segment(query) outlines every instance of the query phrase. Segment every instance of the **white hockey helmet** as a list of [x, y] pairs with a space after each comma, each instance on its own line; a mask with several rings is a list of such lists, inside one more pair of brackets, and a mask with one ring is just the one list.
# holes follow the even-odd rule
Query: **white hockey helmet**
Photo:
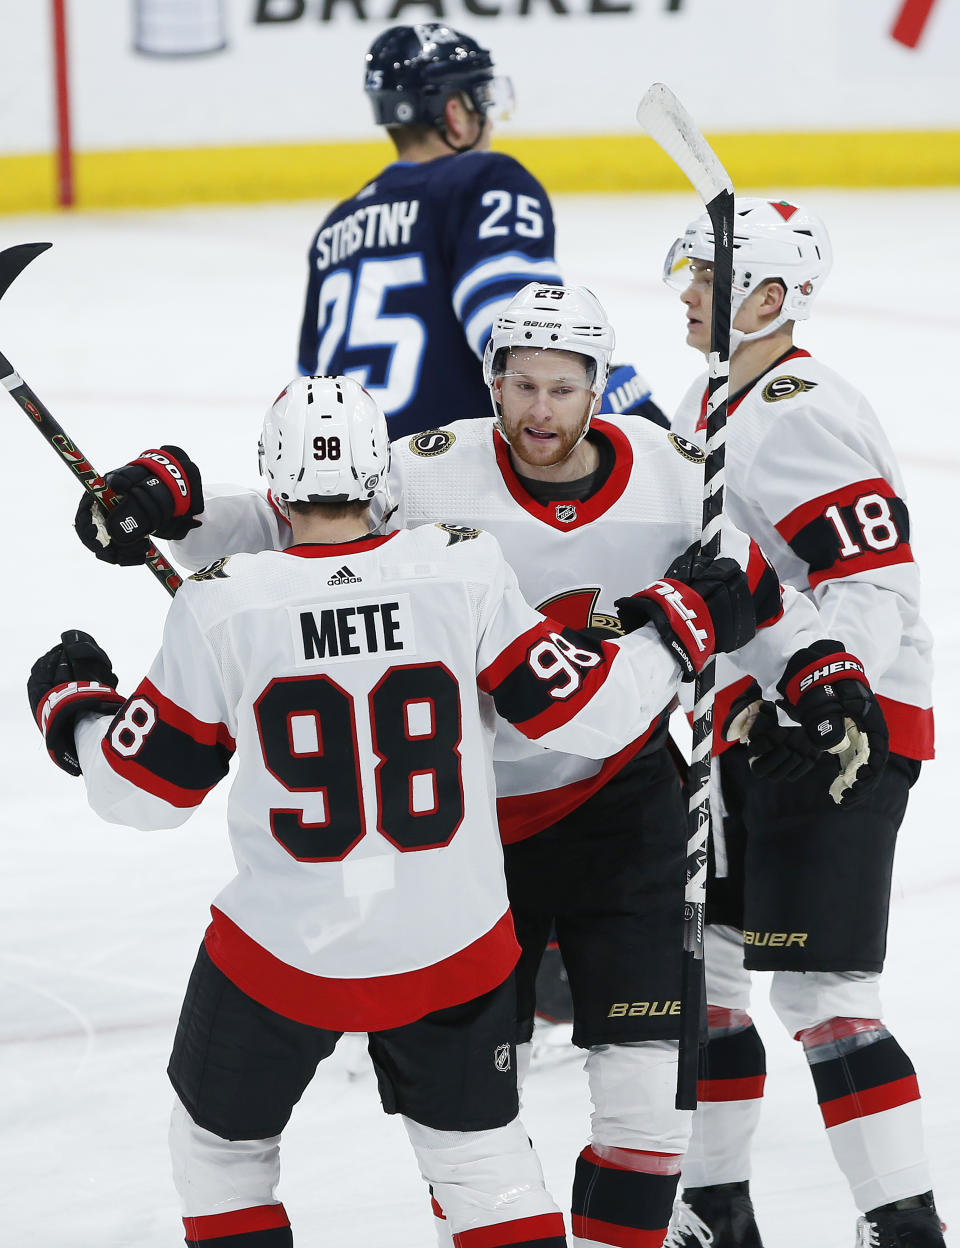
[[[734, 317], [743, 300], [765, 280], [780, 279], [786, 289], [781, 313], [771, 325], [759, 333], [737, 335], [740, 341], [768, 335], [788, 320], [802, 320], [809, 317], [811, 306], [832, 267], [832, 249], [826, 227], [819, 217], [800, 206], [787, 201], [746, 197], [735, 200], [732, 309]], [[705, 212], [688, 226], [683, 236], [675, 241], [666, 258], [663, 276], [668, 285], [682, 290], [689, 282], [689, 261], [693, 259], [712, 262], [714, 257], [714, 234], [709, 215]]]
[[390, 445], [385, 416], [368, 392], [356, 380], [341, 376], [296, 377], [284, 389], [266, 413], [259, 446], [260, 472], [267, 480], [279, 508], [285, 515], [290, 501], [331, 502], [366, 501], [382, 496], [385, 514], [394, 509], [389, 487]]
[[503, 370], [506, 351], [513, 347], [574, 352], [588, 357], [594, 364], [594, 374], [589, 387], [596, 398], [604, 393], [615, 342], [614, 332], [601, 305], [591, 291], [584, 287], [568, 287], [530, 283], [523, 287], [496, 318], [484, 352], [483, 365], [484, 380], [489, 388]]

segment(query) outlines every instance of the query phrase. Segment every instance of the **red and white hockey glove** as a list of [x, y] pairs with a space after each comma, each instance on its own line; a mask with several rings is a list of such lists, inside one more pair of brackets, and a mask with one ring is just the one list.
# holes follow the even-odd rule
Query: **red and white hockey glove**
[[632, 597], [619, 599], [615, 604], [624, 632], [630, 632], [651, 621], [682, 668], [683, 681], [692, 681], [714, 653], [735, 650], [753, 638], [756, 630], [754, 605], [746, 574], [736, 561], [728, 558], [704, 560], [695, 545], [673, 562], [664, 577], [648, 586]]
[[168, 540], [179, 540], [200, 523], [195, 517], [203, 511], [204, 503], [200, 470], [180, 447], [165, 445], [157, 449], [149, 449], [125, 466], [106, 474], [105, 481], [121, 498], [117, 505], [107, 510], [91, 494], [84, 494], [76, 514], [75, 529], [83, 544], [103, 561], [128, 566], [145, 562], [152, 536]]
[[838, 805], [847, 806], [864, 796], [880, 777], [889, 754], [889, 737], [883, 713], [870, 688], [862, 664], [837, 641], [821, 640], [793, 654], [777, 686], [782, 696], [781, 705], [802, 727], [811, 744], [836, 756], [839, 773], [830, 785], [830, 795]]
[[80, 776], [81, 770], [76, 755], [74, 729], [77, 717], [92, 713], [114, 714], [125, 701], [116, 691], [117, 679], [108, 656], [90, 635], [77, 629], [61, 633], [61, 642], [34, 662], [27, 685], [28, 697], [35, 720], [44, 736], [48, 752], [54, 763], [73, 776]]

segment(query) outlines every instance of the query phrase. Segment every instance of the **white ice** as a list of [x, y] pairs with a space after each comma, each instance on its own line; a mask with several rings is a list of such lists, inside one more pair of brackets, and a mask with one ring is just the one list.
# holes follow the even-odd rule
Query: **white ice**
[[[88, 629], [106, 646], [128, 691], [145, 671], [159, 640], [167, 599], [148, 573], [99, 565], [80, 548], [70, 526], [80, 490], [13, 401], [0, 395], [7, 478], [0, 495], [4, 595], [0, 697], [3, 797], [0, 832], [0, 1241], [43, 1248], [156, 1248], [183, 1242], [166, 1153], [166, 1125], [171, 1095], [164, 1073], [181, 994], [206, 922], [208, 902], [232, 870], [219, 793], [182, 830], [151, 836], [102, 824], [86, 809], [81, 785], [50, 765], [29, 715], [24, 685], [30, 665], [68, 626]], [[213, 479], [256, 481], [256, 442], [262, 413], [293, 373], [307, 245], [325, 204], [0, 218], [0, 246], [45, 239], [56, 244], [16, 281], [0, 308], [0, 347], [101, 472], [162, 441], [185, 446]], [[867, 392], [889, 431], [907, 479], [915, 551], [926, 575], [925, 611], [937, 638], [938, 761], [925, 767], [903, 826], [896, 868], [884, 996], [888, 1024], [915, 1061], [924, 1097], [927, 1142], [942, 1216], [960, 1226], [960, 1098], [957, 1091], [957, 910], [960, 906], [960, 836], [950, 777], [960, 755], [960, 604], [956, 534], [960, 472], [956, 365], [960, 351], [960, 260], [953, 240], [960, 190], [802, 194], [830, 223], [837, 258], [834, 273], [800, 339]], [[427, 1199], [398, 1121], [381, 1115], [372, 1078], [348, 1080], [345, 1053], [322, 1067], [286, 1132], [282, 1188], [299, 1244], [428, 1248], [433, 1241]], [[557, 199], [558, 251], [566, 278], [595, 288], [619, 326], [618, 356], [646, 372], [663, 407], [675, 405], [700, 363], [683, 343], [681, 306], [658, 278], [666, 247], [698, 209], [693, 194]], [[767, 1248], [852, 1246], [855, 1211], [826, 1143], [805, 1062], [768, 1011], [764, 977], [759, 975], [754, 1010], [768, 1046], [769, 1078], [752, 1185]], [[531, 1076], [523, 1111], [554, 1194], [566, 1205], [575, 1157], [587, 1140], [589, 1106], [577, 1062]], [[455, 400], [437, 424], [457, 416]]]

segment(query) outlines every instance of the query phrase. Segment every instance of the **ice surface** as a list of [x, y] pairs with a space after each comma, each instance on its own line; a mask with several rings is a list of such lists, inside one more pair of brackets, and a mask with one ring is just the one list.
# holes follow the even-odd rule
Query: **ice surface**
[[[171, 1095], [164, 1071], [182, 991], [206, 922], [209, 901], [233, 868], [222, 825], [223, 795], [215, 794], [185, 829], [151, 836], [102, 824], [87, 810], [80, 785], [49, 764], [28, 713], [24, 684], [31, 662], [68, 627], [87, 628], [106, 646], [128, 691], [144, 672], [159, 641], [167, 600], [147, 572], [100, 566], [81, 549], [70, 528], [79, 491], [12, 401], [0, 395], [7, 469], [0, 505], [4, 576], [0, 721], [4, 781], [0, 837], [0, 1239], [45, 1248], [153, 1248], [183, 1242], [166, 1153], [166, 1125]], [[305, 203], [264, 207], [0, 218], [0, 246], [51, 238], [55, 245], [16, 281], [0, 307], [0, 346], [101, 472], [162, 441], [188, 447], [210, 479], [256, 481], [256, 440], [263, 411], [294, 373], [307, 244], [326, 205]], [[960, 214], [960, 191], [804, 194], [830, 224], [837, 259], [833, 275], [800, 341], [865, 389], [888, 429], [906, 475], [916, 553], [925, 573], [925, 611], [937, 638], [938, 761], [926, 768], [911, 800], [897, 860], [884, 997], [888, 1023], [918, 1067], [940, 1214], [960, 1225], [960, 1130], [954, 1056], [958, 1023], [956, 912], [960, 899], [960, 839], [950, 780], [960, 748], [960, 601], [956, 547], [960, 461], [955, 365], [960, 347], [960, 262], [955, 245], [927, 253], [925, 244]], [[282, 1192], [300, 1244], [430, 1248], [433, 1236], [426, 1195], [399, 1121], [381, 1115], [373, 1080], [348, 1078], [348, 1054], [338, 1052], [319, 1072], [285, 1135]], [[682, 308], [658, 277], [667, 246], [699, 209], [693, 194], [557, 199], [558, 252], [567, 280], [589, 284], [605, 302], [618, 329], [618, 356], [647, 373], [662, 407], [675, 405], [700, 363], [683, 342]], [[752, 1186], [767, 1248], [852, 1245], [855, 1211], [828, 1149], [804, 1060], [768, 1010], [764, 976], [758, 976], [754, 1012], [768, 1045], [769, 1079]], [[556, 1197], [565, 1206], [576, 1156], [587, 1140], [589, 1106], [579, 1062], [552, 1066], [529, 1079], [524, 1114]], [[455, 400], [437, 423], [457, 417]]]

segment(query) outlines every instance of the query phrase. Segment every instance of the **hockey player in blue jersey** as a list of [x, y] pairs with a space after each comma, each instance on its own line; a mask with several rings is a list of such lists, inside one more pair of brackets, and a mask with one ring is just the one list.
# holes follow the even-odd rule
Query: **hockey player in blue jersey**
[[[554, 255], [554, 224], [550, 201], [542, 185], [513, 157], [489, 150], [493, 121], [508, 116], [514, 99], [510, 79], [495, 74], [491, 54], [471, 38], [439, 23], [390, 27], [375, 40], [366, 56], [364, 85], [378, 125], [386, 126], [398, 159], [327, 216], [310, 245], [307, 295], [299, 343], [299, 370], [305, 374], [347, 374], [360, 382], [385, 411], [392, 439], [429, 429], [445, 420], [451, 394], [464, 417], [488, 417], [490, 408], [480, 363], [496, 315], [526, 283], [559, 284], [562, 278]], [[616, 415], [635, 411], [666, 424], [643, 379], [628, 365], [615, 368], [603, 409]]]

